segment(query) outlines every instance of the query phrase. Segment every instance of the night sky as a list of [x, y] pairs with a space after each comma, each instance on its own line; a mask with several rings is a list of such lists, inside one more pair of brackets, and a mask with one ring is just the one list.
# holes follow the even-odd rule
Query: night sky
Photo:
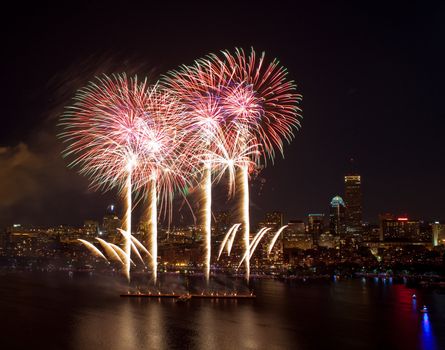
[[[56, 136], [58, 118], [75, 91], [98, 74], [126, 72], [151, 77], [154, 82], [160, 74], [214, 51], [239, 47], [264, 50], [270, 59], [278, 57], [304, 96], [302, 126], [295, 139], [285, 150], [285, 159], [278, 158], [274, 166], [267, 167], [252, 184], [252, 215], [255, 222], [270, 210], [282, 210], [288, 219], [305, 218], [308, 213], [328, 212], [330, 199], [337, 194], [343, 195], [343, 175], [350, 170], [350, 159], [354, 158], [354, 168], [363, 178], [364, 219], [375, 223], [380, 212], [405, 213], [414, 218], [445, 219], [445, 98], [445, 7], [439, 2], [405, 2], [399, 6], [392, 2], [357, 2], [316, 5], [272, 2], [266, 6], [258, 3], [230, 8], [222, 2], [214, 2], [214, 7], [199, 5], [165, 8], [131, 6], [122, 1], [119, 7], [84, 7], [59, 9], [21, 7], [4, 13], [0, 26], [2, 31], [2, 125], [0, 129], [0, 228], [16, 222], [40, 225], [61, 224], [80, 224], [86, 218], [101, 218], [109, 202], [119, 203], [116, 193], [99, 194], [88, 190], [88, 181], [69, 168], [60, 155], [62, 147]], [[221, 191], [216, 191], [214, 210], [228, 205]]]

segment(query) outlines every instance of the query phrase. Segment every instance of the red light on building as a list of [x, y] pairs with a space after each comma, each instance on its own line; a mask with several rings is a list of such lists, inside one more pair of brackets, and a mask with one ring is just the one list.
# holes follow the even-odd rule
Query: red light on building
[[408, 218], [406, 217], [398, 217], [397, 220], [400, 221], [408, 221]]

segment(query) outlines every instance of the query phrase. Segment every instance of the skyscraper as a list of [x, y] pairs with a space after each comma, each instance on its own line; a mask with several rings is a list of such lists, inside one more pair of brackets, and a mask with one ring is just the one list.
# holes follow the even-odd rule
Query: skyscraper
[[344, 239], [346, 232], [345, 204], [343, 200], [340, 196], [336, 196], [332, 198], [330, 205], [330, 233], [335, 236], [339, 236]]
[[306, 233], [305, 225], [303, 221], [301, 220], [290, 220], [287, 225], [288, 227], [283, 231], [284, 235], [283, 236], [286, 241], [295, 241], [299, 239], [301, 235], [305, 235]]
[[438, 221], [437, 221], [432, 224], [432, 225], [433, 245], [436, 246], [438, 245], [445, 244], [445, 224], [441, 223]]
[[379, 214], [379, 239], [380, 241], [384, 241], [384, 230], [386, 230], [386, 225], [384, 228], [384, 223], [389, 220], [390, 221], [396, 220], [396, 216], [394, 214], [388, 213], [382, 213], [384, 214]]
[[362, 229], [362, 203], [361, 180], [361, 176], [356, 174], [348, 175], [344, 176], [345, 186], [345, 193], [344, 200], [345, 198], [346, 216], [346, 231], [349, 235], [361, 233]]
[[318, 245], [319, 238], [320, 236], [323, 232], [324, 228], [324, 214], [309, 214], [308, 217], [308, 233], [311, 234], [313, 242], [314, 245]]
[[106, 215], [103, 217], [102, 228], [103, 233], [107, 236], [108, 241], [114, 243], [118, 242], [122, 240], [122, 236], [117, 230], [121, 225], [121, 221], [115, 212], [115, 206], [110, 204], [107, 208]]
[[283, 249], [309, 249], [313, 247], [313, 238], [311, 233], [307, 232], [304, 222], [301, 220], [289, 220], [288, 227], [284, 230], [283, 245]]

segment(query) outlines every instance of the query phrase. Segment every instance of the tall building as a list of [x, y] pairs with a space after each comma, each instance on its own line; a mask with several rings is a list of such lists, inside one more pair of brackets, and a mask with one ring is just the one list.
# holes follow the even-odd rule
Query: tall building
[[379, 214], [379, 239], [380, 241], [384, 241], [384, 230], [383, 223], [388, 220], [396, 220], [396, 216], [390, 213], [385, 213], [383, 214]]
[[308, 233], [311, 235], [312, 239], [314, 245], [318, 245], [319, 238], [322, 233], [323, 235], [324, 227], [324, 214], [309, 214], [308, 217]]
[[343, 200], [340, 196], [336, 196], [331, 199], [330, 205], [330, 217], [329, 221], [330, 233], [335, 236], [340, 236], [338, 237], [344, 238], [346, 234], [346, 214], [345, 216], [346, 211], [345, 204]]
[[289, 220], [288, 227], [284, 230], [283, 243], [283, 249], [289, 250], [290, 249], [308, 249], [312, 248], [313, 244], [313, 239], [312, 234], [306, 231], [306, 228], [304, 222], [300, 220]]
[[306, 234], [306, 230], [304, 222], [301, 220], [290, 220], [284, 232], [283, 238], [287, 241], [295, 241], [299, 239], [301, 235], [302, 235]]
[[445, 224], [438, 221], [437, 221], [432, 224], [432, 228], [433, 244], [435, 246], [441, 245], [445, 245]]
[[420, 221], [411, 220], [405, 216], [403, 217], [399, 217], [396, 219], [383, 219], [381, 223], [382, 232], [384, 241], [389, 242], [417, 242], [420, 232]]
[[109, 205], [107, 208], [106, 214], [103, 219], [102, 226], [102, 231], [107, 237], [110, 242], [114, 243], [119, 242], [122, 238], [120, 234], [117, 229], [121, 227], [121, 221], [116, 214], [114, 205]]
[[361, 180], [361, 176], [356, 174], [348, 175], [344, 176], [345, 186], [345, 193], [344, 197], [346, 209], [346, 228], [347, 234], [351, 235], [361, 233], [362, 229], [362, 201]]

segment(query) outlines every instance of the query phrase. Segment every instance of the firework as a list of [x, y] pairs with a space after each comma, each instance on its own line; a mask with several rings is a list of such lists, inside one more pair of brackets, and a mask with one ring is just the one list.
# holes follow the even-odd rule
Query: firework
[[238, 125], [242, 125], [248, 129], [247, 137], [254, 136], [262, 147], [262, 157], [265, 163], [268, 159], [273, 161], [277, 149], [283, 155], [284, 141], [290, 142], [294, 136], [294, 130], [300, 126], [301, 110], [298, 105], [303, 97], [295, 92], [296, 86], [294, 82], [287, 79], [287, 71], [276, 58], [267, 64], [264, 51], [259, 57], [252, 48], [248, 56], [242, 49], [235, 49], [234, 53], [223, 51], [219, 56], [214, 54], [209, 56], [211, 60], [216, 61], [215, 67], [225, 67], [226, 74], [230, 77], [229, 88], [224, 91], [223, 107], [232, 117]]
[[[250, 226], [249, 203], [249, 188], [248, 184], [249, 178], [248, 169], [246, 166], [242, 168], [241, 178], [242, 182], [241, 181], [242, 195], [242, 217], [243, 229], [244, 233], [243, 236], [245, 248], [245, 255], [250, 257], [250, 247], [249, 243], [250, 237]], [[250, 259], [246, 259], [245, 269], [246, 271], [246, 280], [249, 281], [250, 275]]]
[[249, 249], [245, 251], [245, 253], [239, 263], [238, 268], [240, 267], [243, 262], [247, 260], [250, 261], [250, 260], [258, 245], [261, 240], [264, 236], [271, 228], [263, 228], [259, 230], [259, 231], [254, 237], [252, 241], [248, 243], [249, 247]]
[[187, 131], [190, 136], [188, 147], [199, 151], [193, 157], [197, 164], [201, 166], [202, 177], [201, 184], [204, 204], [202, 212], [205, 236], [205, 274], [207, 283], [209, 282], [210, 274], [211, 248], [211, 215], [212, 177], [214, 154], [218, 154], [218, 150], [224, 147], [224, 142], [220, 138], [224, 133], [223, 126], [224, 120], [219, 97], [219, 86], [225, 83], [223, 76], [214, 75], [212, 64], [207, 61], [197, 61], [193, 67], [181, 66], [178, 70], [167, 73], [163, 78], [163, 84], [177, 96], [185, 107], [189, 115]]
[[279, 229], [273, 237], [268, 248], [267, 253], [269, 256], [279, 236], [282, 232], [288, 225], [284, 225]]
[[99, 249], [97, 249], [94, 245], [87, 241], [82, 239], [78, 239], [81, 243], [85, 245], [93, 254], [93, 255], [98, 256], [102, 258], [108, 262], [108, 260]]
[[[232, 243], [235, 236], [237, 230], [240, 225], [241, 224], [235, 224], [230, 228], [224, 237], [224, 238], [220, 246], [220, 249], [218, 255], [217, 260], [219, 260], [225, 246], [227, 248], [228, 255], [230, 255], [231, 245], [231, 241]], [[230, 244], [230, 248], [229, 246]]]
[[[223, 76], [226, 81], [224, 86], [220, 87], [221, 95], [221, 105], [228, 123], [240, 133], [246, 148], [250, 144], [258, 145], [252, 160], [259, 164], [262, 160], [266, 165], [268, 159], [273, 161], [277, 149], [282, 155], [284, 140], [290, 142], [294, 135], [292, 131], [299, 126], [300, 110], [298, 106], [302, 96], [295, 92], [295, 84], [286, 78], [287, 72], [276, 59], [267, 64], [264, 52], [258, 58], [253, 48], [248, 57], [242, 49], [236, 49], [234, 53], [223, 51], [219, 54], [210, 54], [207, 58], [213, 68], [213, 75], [218, 76]], [[249, 189], [249, 165], [241, 163], [242, 210], [243, 234], [246, 256], [250, 256]], [[249, 259], [245, 259], [246, 280], [249, 281], [250, 267]]]
[[136, 249], [140, 249], [146, 254], [151, 257], [151, 255], [149, 251], [144, 247], [142, 243], [133, 236], [131, 238], [133, 244], [135, 245]]
[[68, 144], [63, 155], [74, 157], [70, 165], [79, 167], [81, 173], [87, 175], [91, 180], [91, 187], [106, 190], [117, 187], [126, 199], [126, 208], [124, 220], [125, 240], [125, 256], [118, 256], [124, 261], [125, 275], [130, 279], [131, 229], [132, 189], [132, 178], [137, 172], [139, 150], [138, 129], [143, 122], [141, 112], [140, 103], [145, 93], [145, 81], [139, 83], [137, 78], [129, 79], [124, 75], [114, 75], [109, 77], [98, 78], [96, 82], [92, 82], [86, 87], [77, 92], [74, 105], [68, 108], [62, 118], [61, 124], [65, 129], [60, 135]]
[[180, 101], [167, 91], [160, 89], [156, 86], [149, 91], [143, 107], [145, 112], [146, 124], [141, 133], [141, 142], [143, 155], [142, 170], [142, 184], [148, 191], [148, 220], [150, 235], [150, 257], [152, 269], [153, 280], [156, 284], [157, 276], [157, 234], [158, 212], [164, 213], [164, 218], [167, 217], [170, 223], [172, 215], [172, 204], [173, 194], [190, 185], [192, 170], [194, 166], [191, 159], [187, 128], [187, 115]]
[[96, 239], [101, 245], [106, 253], [109, 257], [111, 259], [119, 262], [123, 265], [124, 265], [124, 261], [121, 258], [112, 247], [109, 243], [104, 240], [100, 238], [96, 237]]
[[[223, 62], [202, 59], [195, 62], [194, 66], [181, 66], [178, 70], [170, 72], [163, 78], [163, 82], [166, 87], [175, 93], [185, 106], [189, 114], [188, 132], [192, 135], [190, 146], [197, 150], [193, 157], [197, 164], [201, 164], [202, 172], [203, 215], [205, 238], [205, 270], [206, 280], [209, 282], [211, 254], [211, 208], [212, 182], [218, 182], [227, 171], [229, 175], [229, 198], [234, 194], [236, 168], [241, 166], [246, 167], [251, 167], [258, 152], [258, 145], [253, 138], [246, 138], [245, 134], [246, 128], [233, 122], [229, 122], [228, 117], [239, 113], [239, 106], [232, 105], [227, 100], [224, 105], [223, 99], [230, 95], [226, 92], [230, 89], [226, 66]], [[234, 108], [229, 110], [229, 106]]]
[[[123, 265], [125, 265], [124, 261], [127, 255], [121, 248], [100, 238], [96, 238], [104, 249], [107, 254], [114, 260], [118, 261]], [[144, 265], [144, 261], [138, 249], [138, 247], [143, 251], [149, 255], [151, 254], [148, 251], [135, 237], [131, 236], [131, 249], [138, 258]], [[104, 259], [109, 263], [109, 262], [105, 255], [97, 248], [91, 243], [87, 241], [82, 239], [78, 239], [81, 243], [85, 245], [93, 254], [93, 255], [98, 256]], [[118, 228], [118, 230], [125, 238], [127, 233], [123, 230]], [[130, 261], [134, 266], [135, 264], [131, 260]], [[124, 257], [124, 259], [121, 258]]]
[[229, 257], [231, 252], [231, 251], [234, 241], [237, 231], [241, 225], [242, 224], [236, 224], [234, 228], [233, 229], [232, 234], [230, 238], [227, 243], [227, 253]]
[[[119, 255], [124, 262], [125, 274], [130, 279], [131, 251], [131, 230], [132, 192], [140, 190], [140, 193], [150, 192], [150, 206], [156, 206], [158, 201], [166, 214], [175, 189], [183, 186], [186, 180], [182, 170], [188, 158], [178, 145], [183, 143], [181, 138], [186, 134], [177, 128], [181, 126], [179, 119], [183, 117], [180, 104], [165, 91], [160, 91], [157, 86], [148, 86], [146, 79], [139, 82], [136, 77], [129, 79], [124, 75], [114, 75], [97, 79], [76, 93], [74, 105], [68, 108], [61, 121], [64, 130], [60, 135], [68, 145], [63, 155], [75, 158], [69, 165], [79, 167], [81, 173], [87, 175], [91, 180], [91, 188], [107, 190], [117, 187], [125, 198], [126, 207], [124, 219], [124, 248], [125, 256]], [[156, 246], [156, 230], [152, 227], [152, 246]], [[152, 260], [154, 280], [156, 278], [156, 263]], [[157, 218], [151, 218], [152, 226], [157, 224]], [[156, 186], [147, 186], [149, 181], [155, 181]], [[157, 259], [156, 253], [152, 258]]]
[[150, 198], [149, 205], [149, 220], [148, 222], [149, 226], [149, 230], [151, 234], [150, 237], [150, 242], [151, 252], [150, 254], [152, 270], [152, 274], [154, 283], [156, 284], [157, 276], [157, 258], [158, 254], [157, 239], [157, 218], [158, 220], [157, 211], [157, 194], [156, 179], [152, 178], [149, 183], [150, 187], [149, 198]]
[[[134, 241], [135, 239], [132, 235], [128, 240], [130, 243], [131, 247], [131, 251], [138, 257], [140, 261], [144, 264], [144, 261]], [[127, 233], [123, 230], [118, 228], [118, 230], [127, 240]]]
[[[121, 248], [118, 246], [112, 243], [108, 243], [108, 244], [115, 252], [120, 258], [124, 263], [124, 267], [125, 266], [127, 265], [127, 261], [129, 254]], [[129, 259], [130, 265], [131, 263], [134, 267], [135, 265], [135, 263], [131, 260], [133, 259]]]
[[198, 159], [204, 159], [208, 160], [205, 164], [211, 164], [214, 175], [214, 181], [219, 182], [224, 175], [228, 174], [228, 198], [233, 197], [235, 193], [236, 179], [236, 171], [245, 167], [248, 169], [255, 169], [255, 160], [259, 153], [260, 145], [253, 142], [253, 139], [246, 141], [243, 136], [240, 130], [226, 129], [225, 133], [221, 133], [215, 140], [212, 146], [204, 149], [203, 153], [199, 153], [196, 157]]

